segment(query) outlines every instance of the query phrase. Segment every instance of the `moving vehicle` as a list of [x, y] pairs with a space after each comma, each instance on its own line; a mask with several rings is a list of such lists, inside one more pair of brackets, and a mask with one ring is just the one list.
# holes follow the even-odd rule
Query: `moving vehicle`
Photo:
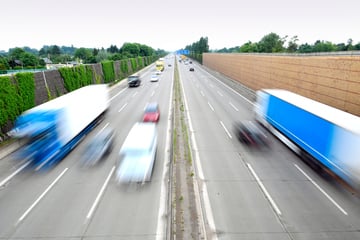
[[109, 94], [108, 86], [104, 84], [96, 84], [83, 87], [50, 101], [37, 106], [24, 112], [16, 119], [14, 128], [10, 132], [12, 136], [25, 139], [26, 144], [17, 151], [15, 155], [16, 158], [31, 160], [32, 165], [38, 170], [44, 167], [53, 165], [65, 157], [79, 142], [84, 136], [93, 129], [102, 118], [109, 106]]
[[156, 70], [161, 71], [161, 72], [164, 71], [165, 67], [165, 63], [163, 58], [160, 58], [160, 59], [156, 61]]
[[248, 146], [261, 147], [267, 147], [269, 146], [269, 142], [268, 138], [266, 134], [261, 128], [260, 126], [252, 121], [247, 120], [247, 121], [236, 122], [234, 125], [235, 134], [239, 140], [241, 142], [248, 145]]
[[157, 132], [155, 123], [147, 123], [139, 122], [135, 123], [125, 140], [121, 148], [119, 153], [119, 157], [118, 166], [116, 170], [116, 180], [120, 183], [127, 183], [132, 182], [143, 183], [151, 180], [154, 165], [156, 157], [157, 145]]
[[360, 162], [359, 158], [360, 154], [360, 118], [356, 116], [313, 100], [285, 90], [269, 89], [257, 91], [257, 97], [255, 111], [256, 119], [293, 150], [305, 159], [309, 159], [320, 167], [324, 167], [334, 173], [356, 189], [359, 189], [360, 177]]
[[151, 83], [152, 82], [156, 82], [159, 81], [159, 77], [158, 74], [154, 73], [156, 74], [152, 74], [150, 78]]
[[128, 77], [128, 86], [131, 87], [135, 87], [140, 86], [141, 82], [140, 76], [138, 75], [132, 75]]
[[194, 71], [194, 69], [195, 68], [191, 67], [190, 66], [189, 71]]
[[105, 155], [109, 154], [113, 146], [114, 138], [114, 131], [110, 128], [108, 127], [103, 129], [94, 136], [94, 138], [86, 145], [85, 150], [82, 156], [82, 163], [87, 166], [93, 166], [105, 157]]
[[158, 103], [149, 103], [145, 108], [143, 119], [143, 122], [158, 122], [160, 117], [160, 112]]

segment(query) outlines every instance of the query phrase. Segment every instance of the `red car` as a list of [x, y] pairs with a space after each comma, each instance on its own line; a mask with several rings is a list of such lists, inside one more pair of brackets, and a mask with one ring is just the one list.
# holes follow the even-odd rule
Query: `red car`
[[160, 113], [158, 104], [156, 103], [151, 103], [146, 106], [143, 118], [143, 122], [158, 122], [160, 117]]

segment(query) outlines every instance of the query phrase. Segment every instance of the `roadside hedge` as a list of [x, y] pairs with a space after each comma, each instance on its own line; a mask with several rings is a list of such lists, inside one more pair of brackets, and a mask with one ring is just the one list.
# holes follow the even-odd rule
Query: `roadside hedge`
[[114, 66], [114, 62], [112, 61], [105, 61], [101, 62], [104, 78], [105, 83], [109, 83], [115, 81], [115, 75]]
[[92, 82], [93, 75], [93, 71], [91, 67], [86, 65], [79, 65], [81, 66], [77, 66], [70, 68], [66, 67], [58, 69], [64, 81], [64, 85], [67, 91], [70, 92], [77, 89], [91, 84]]

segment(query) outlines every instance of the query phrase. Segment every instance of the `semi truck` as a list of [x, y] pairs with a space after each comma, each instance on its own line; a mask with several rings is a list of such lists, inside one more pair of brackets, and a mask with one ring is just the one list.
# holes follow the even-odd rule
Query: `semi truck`
[[321, 167], [331, 171], [351, 186], [358, 190], [360, 181], [360, 118], [356, 116], [316, 101], [285, 90], [273, 89], [266, 89], [257, 91], [257, 98], [255, 106], [255, 118], [281, 140], [299, 155], [315, 163], [317, 167]]
[[85, 135], [93, 129], [102, 118], [109, 106], [109, 93], [108, 86], [104, 84], [96, 84], [83, 87], [52, 100], [34, 107], [22, 113], [16, 120], [13, 128], [10, 133], [13, 137], [23, 139], [25, 143], [15, 154], [15, 158], [30, 161], [31, 165], [37, 170], [51, 166], [62, 159], [82, 140]]

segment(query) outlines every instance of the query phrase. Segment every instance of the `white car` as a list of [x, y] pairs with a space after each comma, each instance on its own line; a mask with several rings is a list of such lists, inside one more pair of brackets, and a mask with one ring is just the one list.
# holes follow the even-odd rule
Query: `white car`
[[159, 76], [156, 74], [152, 74], [150, 80], [151, 82], [155, 82], [159, 81]]
[[152, 175], [154, 164], [156, 158], [157, 144], [157, 135], [156, 124], [151, 122], [138, 122], [133, 126], [123, 144], [120, 150], [119, 155], [118, 166], [116, 172], [116, 178], [119, 183], [128, 183], [133, 182], [142, 183], [150, 181]]

